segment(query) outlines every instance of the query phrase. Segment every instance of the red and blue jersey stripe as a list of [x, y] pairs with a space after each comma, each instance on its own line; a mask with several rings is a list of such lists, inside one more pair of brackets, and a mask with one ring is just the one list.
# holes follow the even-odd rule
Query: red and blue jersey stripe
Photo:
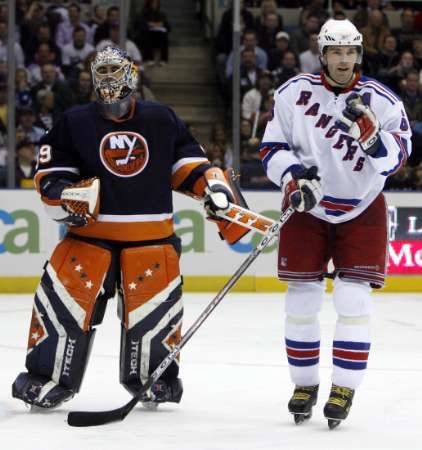
[[324, 196], [319, 205], [325, 208], [325, 214], [335, 216], [340, 216], [345, 214], [351, 211], [358, 206], [361, 201], [360, 199], [347, 199], [337, 198], [329, 196]]
[[262, 142], [259, 148], [259, 153], [262, 163], [264, 167], [265, 171], [267, 171], [268, 164], [272, 157], [279, 151], [283, 150], [290, 151], [291, 149], [288, 143], [284, 142]]

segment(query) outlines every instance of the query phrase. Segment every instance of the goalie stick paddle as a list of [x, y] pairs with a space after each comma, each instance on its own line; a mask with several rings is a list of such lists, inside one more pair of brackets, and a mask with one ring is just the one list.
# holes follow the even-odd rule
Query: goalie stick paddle
[[171, 351], [154, 371], [143, 386], [129, 402], [123, 406], [114, 410], [85, 412], [79, 411], [70, 412], [68, 416], [68, 425], [75, 427], [81, 427], [98, 426], [117, 421], [121, 421], [127, 416], [140, 400], [142, 397], [160, 377], [175, 359], [185, 345], [235, 284], [246, 270], [258, 256], [269, 244], [278, 233], [280, 229], [286, 222], [294, 212], [293, 208], [289, 207], [282, 213], [279, 221], [273, 223], [257, 246], [203, 311], [183, 336], [179, 344], [173, 347]]

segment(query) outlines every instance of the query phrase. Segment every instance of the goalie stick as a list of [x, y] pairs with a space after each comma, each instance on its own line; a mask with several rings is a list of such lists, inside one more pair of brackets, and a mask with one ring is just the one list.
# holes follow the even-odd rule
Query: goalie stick
[[[179, 344], [174, 347], [165, 358], [153, 372], [144, 385], [128, 403], [121, 407], [113, 410], [105, 411], [96, 411], [88, 412], [78, 411], [70, 412], [68, 416], [68, 423], [70, 426], [79, 427], [98, 426], [117, 421], [122, 421], [131, 411], [140, 400], [145, 392], [147, 392], [179, 354], [181, 350], [218, 305], [247, 269], [258, 256], [278, 234], [281, 228], [287, 221], [294, 212], [293, 207], [289, 207], [281, 214], [279, 222], [271, 221], [272, 225], [267, 229], [261, 241], [241, 265], [186, 332], [183, 336]], [[247, 220], [251, 228], [256, 221]]]

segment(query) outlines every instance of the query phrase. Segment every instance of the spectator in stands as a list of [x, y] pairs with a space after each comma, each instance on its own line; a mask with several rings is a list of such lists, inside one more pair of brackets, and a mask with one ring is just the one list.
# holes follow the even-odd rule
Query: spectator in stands
[[[249, 30], [244, 32], [243, 38], [243, 42], [240, 48], [240, 51], [243, 52], [243, 50], [252, 51], [256, 56], [255, 62], [257, 67], [262, 70], [266, 70], [268, 65], [268, 57], [266, 52], [261, 48], [257, 46], [257, 37], [256, 32], [252, 30]], [[227, 78], [231, 77], [233, 72], [233, 52], [231, 52], [227, 60], [225, 74]]]
[[266, 18], [269, 14], [273, 14], [277, 16], [277, 25], [278, 30], [283, 30], [283, 22], [282, 15], [278, 14], [276, 1], [272, 0], [261, 0], [261, 7], [260, 16], [256, 20], [255, 25], [255, 29], [259, 30], [261, 27], [266, 25]]
[[227, 132], [225, 127], [223, 123], [215, 123], [212, 128], [210, 139], [210, 146], [209, 146], [212, 150], [212, 152], [217, 154], [217, 148], [221, 149], [222, 153], [223, 154], [218, 157], [221, 158], [222, 166], [218, 166], [224, 169], [232, 166], [233, 160], [233, 154], [231, 145], [227, 136]]
[[404, 8], [400, 16], [401, 22], [400, 28], [393, 30], [393, 33], [397, 39], [399, 52], [407, 51], [411, 51], [413, 46], [412, 44], [414, 39], [417, 38], [422, 37], [415, 28], [415, 14], [413, 10], [409, 8]]
[[[119, 21], [114, 23], [110, 24], [109, 32], [110, 32], [109, 38], [101, 41], [97, 44], [96, 49], [98, 51], [104, 50], [108, 46], [114, 46], [119, 47], [120, 30]], [[125, 49], [127, 53], [130, 57], [137, 65], [141, 65], [142, 59], [141, 52], [135, 43], [131, 39], [126, 39], [125, 45]]]
[[45, 89], [54, 92], [54, 105], [53, 109], [62, 112], [64, 111], [73, 105], [73, 96], [66, 82], [59, 80], [55, 66], [51, 64], [44, 64], [41, 69], [42, 80], [33, 87], [31, 91], [33, 98], [37, 99], [37, 95], [40, 90]]
[[310, 15], [315, 16], [319, 18], [319, 26], [321, 27], [323, 23], [327, 21], [329, 17], [328, 11], [324, 8], [325, 0], [310, 0], [307, 6], [303, 7], [300, 13], [299, 20], [299, 27], [304, 27], [308, 18]]
[[257, 34], [258, 38], [258, 45], [264, 50], [268, 53], [272, 49], [276, 48], [276, 37], [277, 33], [281, 31], [281, 27], [280, 27], [277, 14], [273, 13], [270, 13], [265, 16], [264, 23], [259, 26]]
[[29, 78], [30, 85], [34, 85], [38, 83], [42, 80], [42, 68], [45, 64], [49, 64], [53, 65], [58, 76], [60, 80], [64, 80], [64, 76], [62, 72], [60, 67], [55, 64], [56, 57], [47, 43], [43, 43], [39, 45], [39, 46], [35, 54], [33, 63], [29, 64], [28, 68]]
[[4, 134], [6, 133], [7, 125], [8, 108], [7, 99], [7, 88], [6, 77], [4, 74], [0, 74], [0, 131]]
[[369, 21], [369, 17], [372, 11], [376, 10], [381, 11], [382, 19], [382, 24], [387, 27], [389, 26], [388, 19], [386, 15], [382, 10], [381, 0], [366, 0], [366, 6], [361, 5], [356, 13], [353, 18], [353, 22], [358, 29], [360, 30], [368, 25]]
[[16, 151], [15, 183], [17, 188], [34, 188], [33, 179], [35, 174], [36, 158], [36, 152], [34, 144], [29, 141], [25, 140], [17, 144]]
[[46, 89], [40, 89], [37, 94], [36, 99], [36, 103], [38, 114], [38, 118], [40, 122], [46, 130], [50, 130], [56, 122], [59, 115], [58, 109], [55, 105], [55, 96], [53, 92]]
[[399, 62], [395, 67], [391, 68], [387, 75], [388, 79], [387, 86], [389, 86], [394, 92], [399, 93], [402, 88], [402, 80], [406, 77], [407, 73], [411, 71], [416, 69], [414, 62], [414, 57], [411, 52], [405, 51], [400, 56]]
[[298, 64], [296, 56], [292, 51], [287, 51], [283, 56], [280, 66], [271, 72], [274, 82], [274, 86], [279, 86], [285, 83], [286, 81], [295, 76], [299, 73]]
[[273, 85], [271, 77], [268, 75], [262, 75], [258, 81], [256, 88], [253, 88], [247, 92], [243, 98], [241, 111], [243, 119], [249, 120], [253, 123], [263, 109], [264, 102], [268, 97], [273, 95]]
[[403, 84], [403, 90], [401, 96], [404, 106], [410, 122], [410, 126], [412, 130], [412, 153], [408, 161], [408, 164], [415, 166], [422, 162], [422, 95], [419, 89], [419, 73], [415, 70], [410, 70], [406, 75]]
[[312, 14], [310, 14], [307, 18], [304, 26], [296, 29], [290, 34], [290, 45], [292, 50], [297, 54], [299, 54], [309, 49], [309, 38], [310, 34], [319, 32], [320, 24], [319, 17]]
[[38, 28], [43, 24], [47, 24], [47, 18], [45, 14], [45, 8], [41, 2], [36, 1], [31, 3], [26, 11], [26, 13], [20, 28], [21, 28], [21, 41], [24, 47], [26, 47], [37, 33]]
[[397, 173], [392, 176], [387, 178], [384, 190], [388, 190], [407, 191], [414, 190], [415, 185], [414, 180], [413, 172], [411, 167], [404, 165], [399, 169]]
[[93, 36], [95, 36], [96, 31], [98, 27], [102, 25], [105, 22], [106, 18], [106, 10], [103, 4], [95, 4], [93, 7], [90, 22], [89, 20], [88, 25], [91, 29]]
[[[223, 13], [217, 34], [215, 43], [217, 56], [217, 60], [221, 62], [222, 58], [224, 63], [228, 56], [232, 50], [232, 44], [233, 40], [232, 36], [233, 26], [233, 6], [231, 1], [230, 7]], [[245, 30], [250, 30], [254, 29], [254, 18], [251, 12], [246, 9], [243, 5], [244, 1], [241, 1], [241, 19]]]
[[90, 27], [86, 23], [81, 20], [81, 7], [76, 3], [71, 3], [68, 8], [68, 20], [62, 22], [58, 25], [56, 33], [56, 42], [59, 47], [63, 49], [65, 45], [72, 43], [73, 39], [73, 33], [75, 28], [81, 27], [85, 29], [86, 33], [86, 41], [91, 44], [92, 40], [92, 36]]
[[86, 41], [86, 29], [80, 26], [78, 26], [73, 29], [73, 38], [71, 43], [67, 44], [63, 47], [62, 58], [63, 70], [67, 77], [76, 78], [78, 73], [83, 67], [83, 62], [89, 54], [95, 50], [93, 46]]
[[333, 15], [333, 19], [338, 20], [343, 20], [347, 19], [347, 17], [344, 11], [340, 10], [336, 11], [335, 11]]
[[366, 59], [374, 58], [378, 59], [380, 52], [386, 37], [391, 34], [390, 29], [383, 24], [383, 18], [382, 13], [379, 9], [371, 10], [369, 14], [368, 25], [362, 28], [361, 31], [363, 38], [363, 42], [364, 52], [366, 56]]
[[422, 163], [421, 163], [416, 167], [414, 169], [414, 178], [413, 176], [414, 182], [414, 186], [413, 186], [416, 191], [422, 191]]
[[32, 105], [33, 101], [31, 94], [29, 82], [28, 77], [28, 73], [27, 69], [23, 68], [18, 68], [16, 71], [16, 76], [15, 80], [16, 86], [16, 108], [29, 107]]
[[18, 111], [18, 128], [25, 133], [25, 139], [35, 145], [37, 145], [45, 133], [45, 129], [39, 127], [35, 125], [36, 117], [35, 112], [30, 108], [26, 107]]
[[290, 38], [289, 34], [283, 31], [279, 31], [276, 36], [276, 44], [275, 48], [270, 50], [268, 54], [268, 70], [272, 71], [276, 69], [283, 57], [286, 51], [290, 50], [289, 46], [289, 42]]
[[302, 72], [315, 74], [321, 72], [321, 64], [319, 55], [318, 38], [318, 34], [312, 33], [309, 37], [309, 50], [303, 52], [299, 55], [300, 67]]
[[[241, 53], [240, 76], [240, 85], [241, 97], [243, 98], [246, 92], [255, 87], [260, 76], [265, 72], [256, 65], [256, 53], [252, 50], [244, 49]], [[232, 83], [232, 75], [227, 80], [227, 91], [231, 97]]]
[[241, 135], [240, 138], [240, 158], [242, 163], [249, 161], [257, 161], [258, 165], [262, 165], [258, 150], [260, 142], [260, 139], [257, 137], [252, 135], [252, 123], [248, 120], [245, 119], [241, 121], [240, 130]]
[[392, 68], [397, 66], [400, 57], [397, 48], [397, 42], [396, 38], [392, 35], [385, 37], [383, 45], [381, 49], [377, 63], [378, 68], [377, 73], [379, 80], [386, 84], [390, 84], [391, 80], [389, 75]]
[[210, 162], [213, 166], [221, 168], [222, 170], [226, 170], [226, 166], [224, 162], [224, 151], [222, 147], [220, 145], [216, 144], [212, 144], [207, 148], [206, 155], [206, 156]]
[[89, 103], [94, 100], [94, 93], [92, 88], [92, 84], [91, 73], [85, 70], [81, 70], [78, 75], [77, 81], [73, 87], [75, 102], [76, 105], [80, 105]]
[[141, 12], [135, 19], [135, 30], [138, 30], [136, 41], [142, 51], [147, 65], [154, 65], [154, 56], [155, 50], [159, 50], [160, 54], [160, 58], [159, 65], [163, 66], [168, 63], [168, 48], [169, 46], [168, 35], [170, 31], [170, 26], [165, 13], [160, 10], [160, 0], [145, 0], [144, 6]]
[[[8, 27], [7, 22], [4, 21], [0, 21], [0, 60], [7, 60], [7, 41]], [[16, 63], [16, 67], [24, 67], [24, 56], [23, 51], [21, 45], [17, 42], [14, 43], [14, 48]]]
[[415, 60], [415, 65], [419, 71], [420, 70], [422, 69], [422, 38], [418, 38], [413, 40], [413, 52]]
[[110, 27], [112, 23], [119, 22], [120, 16], [120, 9], [116, 6], [110, 6], [107, 10], [106, 18], [104, 22], [98, 25], [95, 31], [94, 36], [94, 45], [96, 46], [101, 40], [108, 39], [110, 34]]
[[35, 35], [33, 36], [24, 48], [26, 65], [28, 65], [34, 61], [35, 54], [40, 44], [44, 43], [49, 45], [50, 49], [54, 52], [56, 60], [53, 62], [57, 65], [61, 65], [61, 50], [56, 44], [52, 36], [50, 28], [47, 23], [42, 23], [38, 28]]

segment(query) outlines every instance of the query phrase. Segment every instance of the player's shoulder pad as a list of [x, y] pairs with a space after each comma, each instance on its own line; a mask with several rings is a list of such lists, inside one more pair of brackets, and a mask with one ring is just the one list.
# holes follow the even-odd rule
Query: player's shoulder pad
[[310, 89], [316, 86], [323, 86], [322, 81], [320, 75], [315, 75], [306, 73], [302, 73], [293, 77], [288, 80], [283, 84], [276, 89], [276, 95], [283, 96], [291, 92], [297, 92], [295, 91], [305, 88]]

